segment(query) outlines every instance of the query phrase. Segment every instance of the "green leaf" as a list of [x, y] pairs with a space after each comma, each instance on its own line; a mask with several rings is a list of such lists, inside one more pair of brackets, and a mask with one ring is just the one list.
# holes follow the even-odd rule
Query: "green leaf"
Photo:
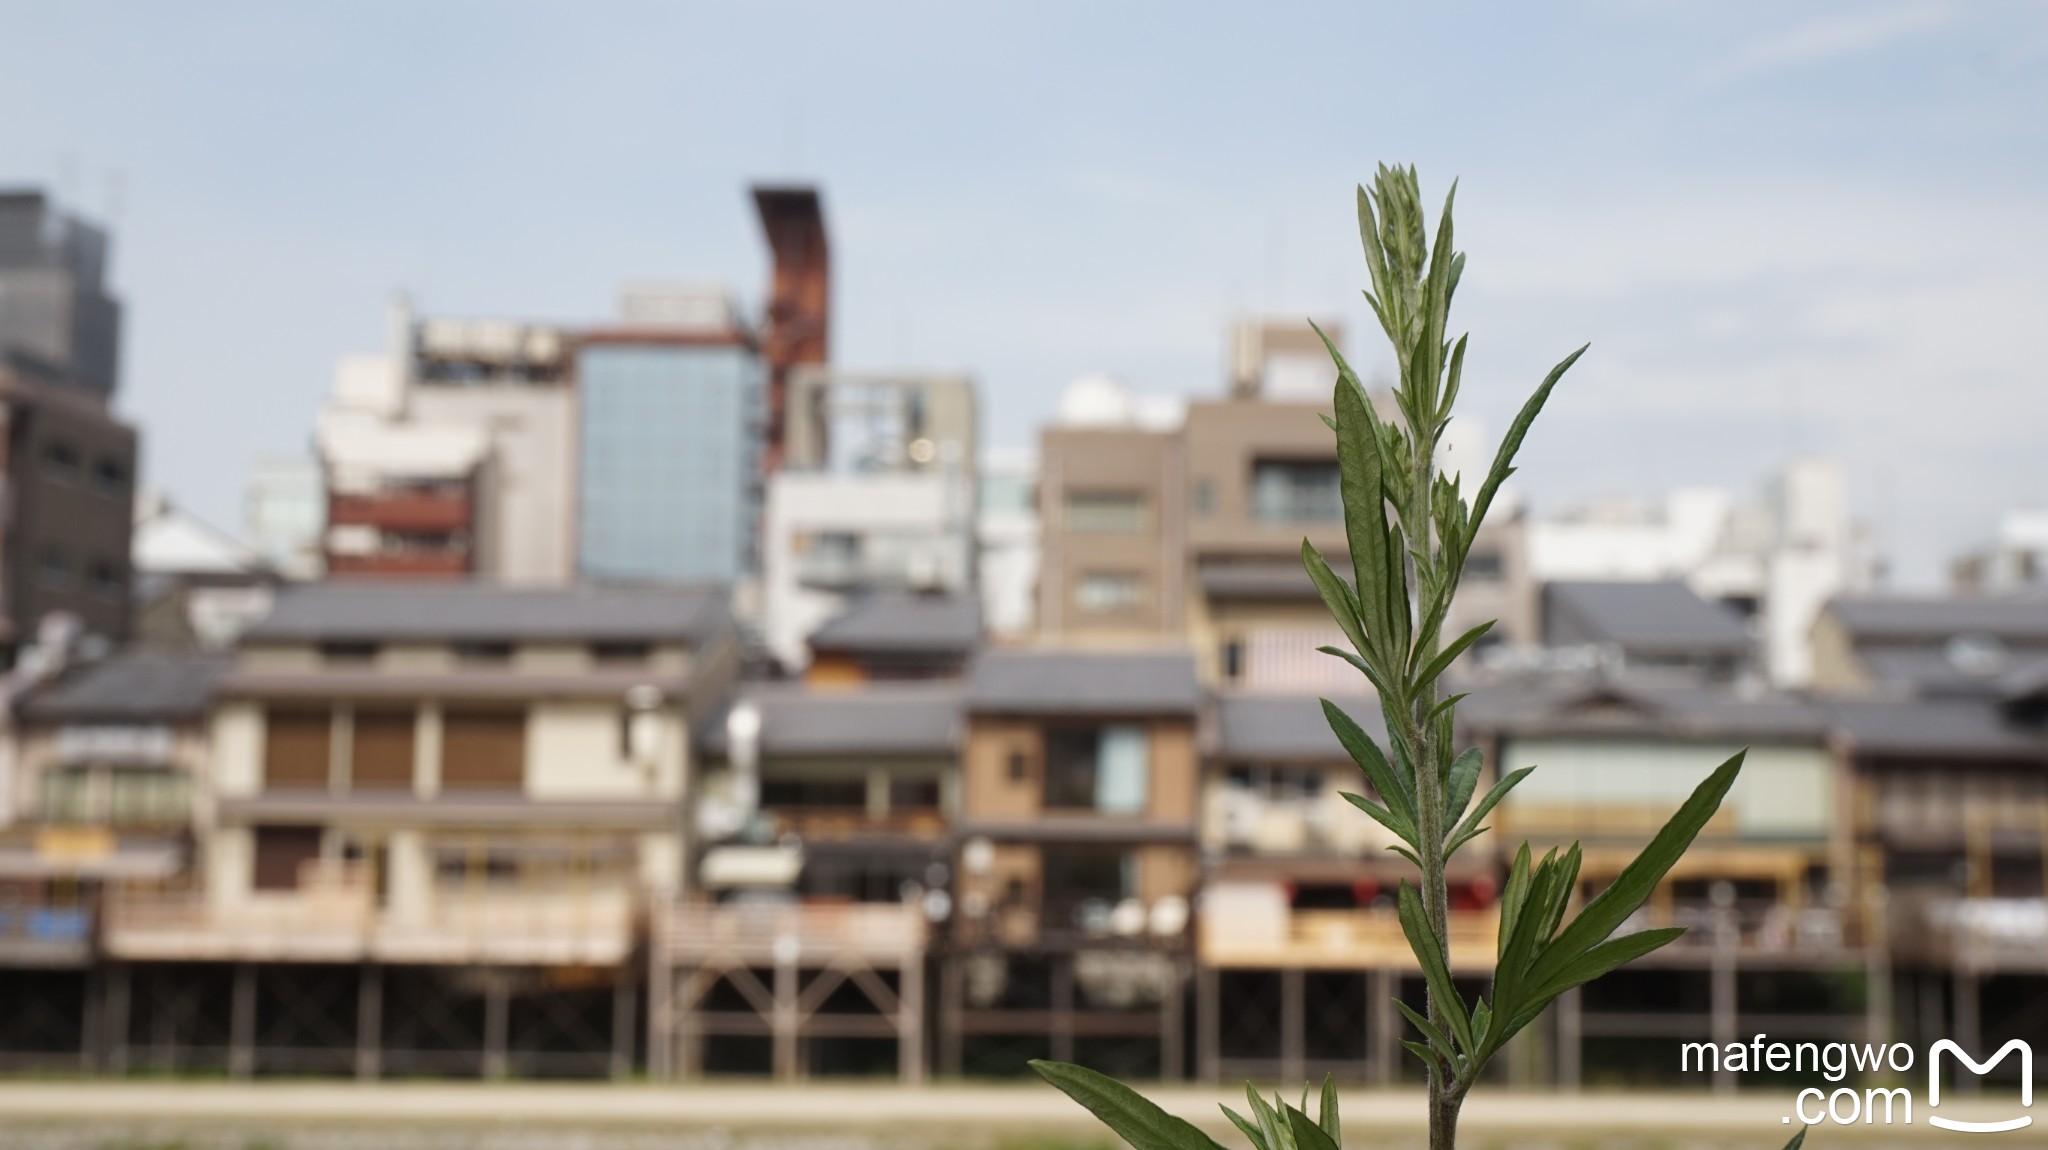
[[1448, 695], [1437, 702], [1426, 715], [1424, 720], [1425, 724], [1432, 723], [1445, 716], [1460, 702], [1469, 696], [1469, 692]]
[[1265, 1135], [1270, 1150], [1297, 1150], [1291, 1129], [1274, 1107], [1265, 1102], [1248, 1082], [1245, 1091], [1259, 1125]]
[[1301, 546], [1302, 560], [1325, 605], [1360, 655], [1369, 659], [1373, 656], [1373, 649], [1368, 646], [1366, 631], [1360, 615], [1359, 603], [1355, 593], [1330, 567], [1310, 541], [1304, 537]]
[[1185, 1120], [1170, 1115], [1129, 1088], [1104, 1075], [1076, 1065], [1034, 1059], [1028, 1064], [1042, 1077], [1089, 1110], [1135, 1150], [1221, 1150], [1219, 1144]]
[[1490, 471], [1475, 498], [1469, 520], [1469, 536], [1474, 539], [1498, 489], [1514, 470], [1512, 462], [1535, 418], [1539, 414], [1554, 386], [1591, 345], [1587, 344], [1580, 347], [1555, 366], [1519, 412], [1499, 447]]
[[1396, 604], [1405, 616], [1405, 590], [1397, 597], [1388, 574], [1391, 547], [1386, 519], [1381, 456], [1369, 403], [1362, 391], [1341, 381], [1335, 390], [1341, 501], [1344, 509], [1347, 537], [1364, 628], [1383, 666], [1399, 667], [1400, 659], [1387, 657], [1402, 650], [1394, 618]]
[[1464, 812], [1476, 788], [1484, 757], [1481, 749], [1473, 746], [1460, 754], [1453, 763], [1448, 774], [1445, 813], [1448, 819], [1457, 820]]
[[1488, 620], [1462, 634], [1433, 658], [1413, 680], [1418, 690], [1436, 681], [1449, 667], [1453, 661], [1494, 626], [1495, 620]]
[[1738, 752], [1707, 777], [1644, 849], [1599, 895], [1590, 900], [1578, 916], [1561, 932], [1534, 965], [1532, 984], [1541, 985], [1557, 973], [1564, 965], [1602, 941], [1642, 905], [1715, 813], [1739, 774], [1746, 752]]
[[1443, 1055], [1439, 1054], [1431, 1047], [1423, 1043], [1402, 1039], [1399, 1044], [1418, 1057], [1426, 1066], [1434, 1067], [1440, 1064], [1448, 1064]]
[[1250, 1141], [1256, 1150], [1269, 1150], [1264, 1133], [1257, 1125], [1247, 1120], [1227, 1106], [1220, 1106], [1223, 1112], [1230, 1120]]
[[[1320, 700], [1326, 719], [1341, 744], [1372, 785], [1383, 803], [1412, 828], [1415, 822], [1415, 797], [1409, 781], [1393, 768], [1372, 739], [1349, 714], [1325, 697]], [[1412, 833], [1408, 838], [1415, 841]]]
[[1785, 1146], [1783, 1150], [1800, 1150], [1807, 1132], [1811, 1128], [1808, 1126], [1802, 1126], [1801, 1130], [1792, 1137]]
[[1423, 1036], [1425, 1040], [1447, 1060], [1456, 1058], [1458, 1052], [1455, 1044], [1433, 1023], [1427, 1017], [1410, 1006], [1406, 1002], [1396, 999], [1394, 1005]]
[[1338, 1150], [1338, 1144], [1319, 1126], [1300, 1110], [1290, 1106], [1286, 1108], [1284, 1115], [1299, 1150]]
[[1356, 654], [1333, 646], [1318, 646], [1317, 651], [1343, 660], [1362, 673], [1374, 687], [1376, 692], [1383, 698], [1388, 696], [1388, 686], [1368, 663]]
[[1671, 942], [1685, 933], [1685, 927], [1671, 927], [1646, 930], [1611, 939], [1594, 947], [1565, 965], [1560, 971], [1532, 990], [1532, 999], [1547, 1002], [1573, 987], [1582, 985]]
[[1497, 964], [1504, 958], [1509, 940], [1515, 929], [1517, 920], [1529, 891], [1530, 875], [1530, 850], [1526, 840], [1520, 847], [1511, 866], [1509, 877], [1503, 889], [1497, 938]]
[[1447, 859], [1459, 847], [1485, 829], [1478, 824], [1518, 783], [1536, 768], [1532, 766], [1520, 768], [1499, 779], [1480, 800], [1478, 804], [1458, 825], [1449, 839], [1446, 854]]
[[1404, 842], [1419, 846], [1418, 836], [1412, 823], [1365, 796], [1343, 791], [1340, 796], [1386, 828]]
[[1327, 1073], [1321, 1089], [1318, 1123], [1333, 1144], [1341, 1147], [1342, 1141], [1338, 1098], [1333, 1074]]
[[1430, 990], [1432, 1004], [1439, 1007], [1461, 1049], [1468, 1052], [1475, 1049], [1466, 1008], [1456, 991], [1440, 940], [1436, 937], [1418, 893], [1403, 879], [1398, 888], [1398, 916], [1411, 947], [1421, 964], [1425, 980]]

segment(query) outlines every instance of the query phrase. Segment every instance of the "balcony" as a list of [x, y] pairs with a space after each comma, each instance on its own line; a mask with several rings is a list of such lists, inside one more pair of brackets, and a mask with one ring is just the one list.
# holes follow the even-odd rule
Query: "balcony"
[[1644, 907], [1621, 925], [1617, 935], [1653, 928], [1682, 927], [1687, 932], [1643, 961], [1650, 964], [1707, 962], [1723, 946], [1739, 961], [1783, 965], [1826, 965], [1860, 961], [1866, 932], [1860, 917], [1838, 908], [1822, 906], [1796, 907], [1766, 899], [1740, 899], [1725, 907], [1690, 902]]
[[1899, 956], [1966, 973], [2048, 973], [2048, 901], [2040, 898], [1967, 898], [1932, 895], [1905, 899], [1894, 913], [1893, 945]]
[[385, 531], [432, 533], [467, 531], [471, 525], [472, 503], [466, 493], [397, 490], [373, 495], [332, 495], [329, 505], [329, 523], [335, 525], [365, 525]]
[[762, 965], [790, 962], [821, 967], [840, 960], [873, 964], [915, 960], [926, 946], [929, 927], [922, 908], [912, 904], [878, 903], [839, 903], [719, 904], [685, 903], [668, 907], [657, 927], [662, 944], [672, 962], [706, 962], [714, 960]]
[[[1279, 913], [1251, 914], [1210, 906], [1200, 916], [1197, 933], [1200, 959], [1205, 965], [1224, 968], [1364, 970], [1378, 968], [1419, 969], [1393, 909], [1297, 910], [1281, 908]], [[1498, 909], [1451, 912], [1448, 936], [1451, 965], [1455, 971], [1490, 972], [1497, 953]]]
[[467, 576], [470, 568], [470, 554], [465, 548], [437, 551], [408, 551], [380, 552], [362, 555], [329, 553], [326, 560], [327, 575], [333, 577], [406, 577], [459, 579]]
[[85, 908], [11, 907], [0, 909], [0, 967], [61, 967], [86, 965], [91, 955], [93, 917]]
[[772, 838], [793, 834], [807, 842], [818, 843], [841, 842], [877, 838], [909, 839], [935, 842], [945, 834], [949, 822], [939, 810], [894, 811], [881, 817], [870, 816], [865, 809], [767, 809], [762, 812], [773, 828]]
[[175, 961], [233, 961], [378, 962], [431, 964], [614, 965], [628, 958], [633, 944], [636, 898], [623, 887], [595, 887], [583, 890], [432, 890], [422, 906], [381, 906], [366, 872], [357, 865], [309, 865], [298, 890], [254, 892], [232, 905], [211, 905], [203, 895], [135, 895], [113, 900], [106, 909], [105, 946], [118, 958]]

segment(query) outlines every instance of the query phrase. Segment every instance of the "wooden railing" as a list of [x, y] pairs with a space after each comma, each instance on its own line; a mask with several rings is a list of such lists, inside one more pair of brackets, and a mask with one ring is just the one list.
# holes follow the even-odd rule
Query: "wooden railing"
[[[1199, 953], [1204, 964], [1222, 967], [1357, 969], [1417, 967], [1395, 912], [1390, 909], [1359, 909], [1351, 910], [1297, 910], [1288, 912], [1277, 927], [1227, 915], [1203, 914], [1198, 924]], [[1498, 925], [1498, 909], [1452, 912], [1449, 921], [1449, 949], [1454, 969], [1490, 970], [1495, 954]]]
[[913, 904], [877, 903], [710, 904], [685, 903], [668, 907], [662, 916], [665, 945], [673, 958], [715, 955], [772, 961], [788, 957], [793, 961], [848, 955], [872, 958], [912, 955], [923, 951], [929, 928], [922, 908]]

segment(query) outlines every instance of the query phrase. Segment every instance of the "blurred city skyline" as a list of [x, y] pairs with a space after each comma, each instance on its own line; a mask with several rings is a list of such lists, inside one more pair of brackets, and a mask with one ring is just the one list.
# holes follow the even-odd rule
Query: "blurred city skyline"
[[821, 184], [835, 251], [835, 361], [843, 366], [959, 368], [982, 381], [987, 444], [1032, 445], [1068, 379], [1105, 370], [1142, 389], [1201, 395], [1221, 391], [1228, 320], [1242, 313], [1340, 315], [1366, 363], [1384, 359], [1364, 308], [1349, 189], [1383, 159], [1417, 162], [1432, 200], [1460, 176], [1461, 247], [1473, 253], [1457, 323], [1475, 334], [1466, 393], [1490, 435], [1557, 357], [1594, 342], [1526, 453], [1527, 495], [1545, 513], [1612, 492], [1652, 501], [1678, 483], [1749, 489], [1795, 453], [1837, 455], [1902, 587], [1930, 587], [2011, 508], [2048, 501], [2031, 449], [2048, 404], [2024, 340], [2048, 295], [2048, 209], [2040, 203], [2048, 14], [2020, 4], [1666, 7], [1583, 3], [1559, 12], [1402, 11], [1308, 6], [1224, 16], [1168, 8], [734, 8], [362, 5], [331, 11], [2, 3], [0, 185], [41, 184], [114, 231], [114, 284], [130, 310], [120, 407], [145, 429], [144, 480], [220, 526], [236, 528], [251, 457], [305, 447], [339, 354], [379, 345], [385, 298], [402, 289], [439, 314], [581, 319], [608, 315], [621, 280], [726, 280], [757, 302], [769, 260], [743, 190], [750, 180], [792, 178]]

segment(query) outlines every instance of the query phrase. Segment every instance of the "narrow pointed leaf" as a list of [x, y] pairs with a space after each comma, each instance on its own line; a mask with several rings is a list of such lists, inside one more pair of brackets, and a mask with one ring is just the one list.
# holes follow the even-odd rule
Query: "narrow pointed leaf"
[[1301, 554], [1304, 565], [1330, 613], [1361, 656], [1370, 658], [1374, 653], [1368, 642], [1359, 602], [1355, 593], [1330, 567], [1308, 539], [1304, 538], [1301, 545]]
[[1222, 1150], [1215, 1141], [1188, 1122], [1167, 1113], [1131, 1089], [1100, 1073], [1075, 1065], [1034, 1059], [1029, 1064], [1039, 1075], [1080, 1103], [1136, 1150]]
[[1480, 748], [1474, 747], [1466, 750], [1455, 759], [1448, 773], [1445, 814], [1448, 819], [1454, 821], [1460, 819], [1469, 803], [1476, 788], [1483, 761], [1483, 753]]
[[1244, 1118], [1228, 1106], [1219, 1107], [1229, 1119], [1247, 1138], [1256, 1150], [1269, 1150], [1264, 1133], [1256, 1124]]
[[1395, 1006], [1409, 1021], [1432, 1047], [1437, 1050], [1447, 1059], [1455, 1057], [1458, 1052], [1455, 1044], [1433, 1023], [1427, 1017], [1404, 1002], [1396, 999]]
[[1493, 627], [1495, 621], [1489, 620], [1460, 635], [1436, 655], [1414, 679], [1419, 684], [1427, 684], [1435, 682], [1461, 654]]
[[1333, 1074], [1327, 1073], [1321, 1089], [1318, 1121], [1321, 1129], [1337, 1147], [1342, 1145], [1341, 1124], [1338, 1097]]
[[1783, 1150], [1800, 1150], [1803, 1144], [1804, 1139], [1810, 1127], [1802, 1126], [1801, 1130], [1794, 1135], [1785, 1146]]
[[1284, 1114], [1298, 1150], [1339, 1150], [1338, 1145], [1324, 1130], [1299, 1109], [1289, 1107]]
[[1445, 1062], [1445, 1058], [1428, 1045], [1410, 1040], [1402, 1039], [1400, 1045], [1415, 1055], [1427, 1066], [1432, 1067]]
[[1389, 604], [1405, 602], [1405, 593], [1398, 599], [1389, 590], [1388, 557], [1391, 550], [1385, 508], [1381, 458], [1368, 401], [1360, 390], [1341, 382], [1335, 390], [1341, 501], [1364, 629], [1377, 646], [1384, 666], [1399, 667], [1399, 661], [1384, 659], [1388, 653], [1400, 651], [1405, 640], [1399, 634]]
[[1513, 788], [1536, 768], [1531, 766], [1517, 769], [1496, 781], [1481, 798], [1477, 806], [1461, 820], [1450, 841], [1460, 845], [1477, 834], [1480, 829], [1478, 825]]
[[1541, 410], [1555, 385], [1588, 348], [1589, 344], [1580, 347], [1555, 366], [1519, 412], [1501, 443], [1489, 473], [1475, 498], [1469, 520], [1469, 534], [1474, 538], [1501, 484], [1513, 470], [1512, 462], [1534, 420]]
[[1443, 950], [1443, 944], [1435, 935], [1416, 890], [1403, 880], [1398, 891], [1398, 916], [1411, 947], [1421, 964], [1433, 1005], [1440, 1006], [1451, 1033], [1458, 1040], [1458, 1048], [1468, 1052], [1474, 1049], [1468, 1016], [1464, 1004], [1458, 995]]
[[1530, 852], [1528, 844], [1524, 841], [1515, 856], [1501, 897], [1497, 944], [1497, 959], [1504, 958], [1508, 941], [1512, 934], [1528, 893], [1530, 878]]
[[1738, 752], [1710, 774], [1632, 862], [1566, 926], [1536, 965], [1533, 982], [1539, 984], [1549, 979], [1561, 966], [1603, 940], [1647, 900], [1651, 893], [1716, 812], [1740, 772], [1745, 752]]
[[1415, 821], [1415, 797], [1408, 780], [1395, 770], [1372, 739], [1347, 712], [1326, 698], [1320, 700], [1326, 719], [1343, 747], [1372, 784], [1382, 802], [1412, 827]]
[[1623, 965], [1664, 946], [1686, 933], [1684, 927], [1668, 927], [1636, 932], [1603, 942], [1565, 965], [1554, 975], [1532, 990], [1532, 996], [1544, 1001], [1550, 1000], [1567, 990], [1591, 981]]
[[1411, 845], [1419, 846], [1418, 835], [1412, 823], [1370, 799], [1354, 793], [1340, 792], [1342, 798], [1380, 824], [1402, 841]]

